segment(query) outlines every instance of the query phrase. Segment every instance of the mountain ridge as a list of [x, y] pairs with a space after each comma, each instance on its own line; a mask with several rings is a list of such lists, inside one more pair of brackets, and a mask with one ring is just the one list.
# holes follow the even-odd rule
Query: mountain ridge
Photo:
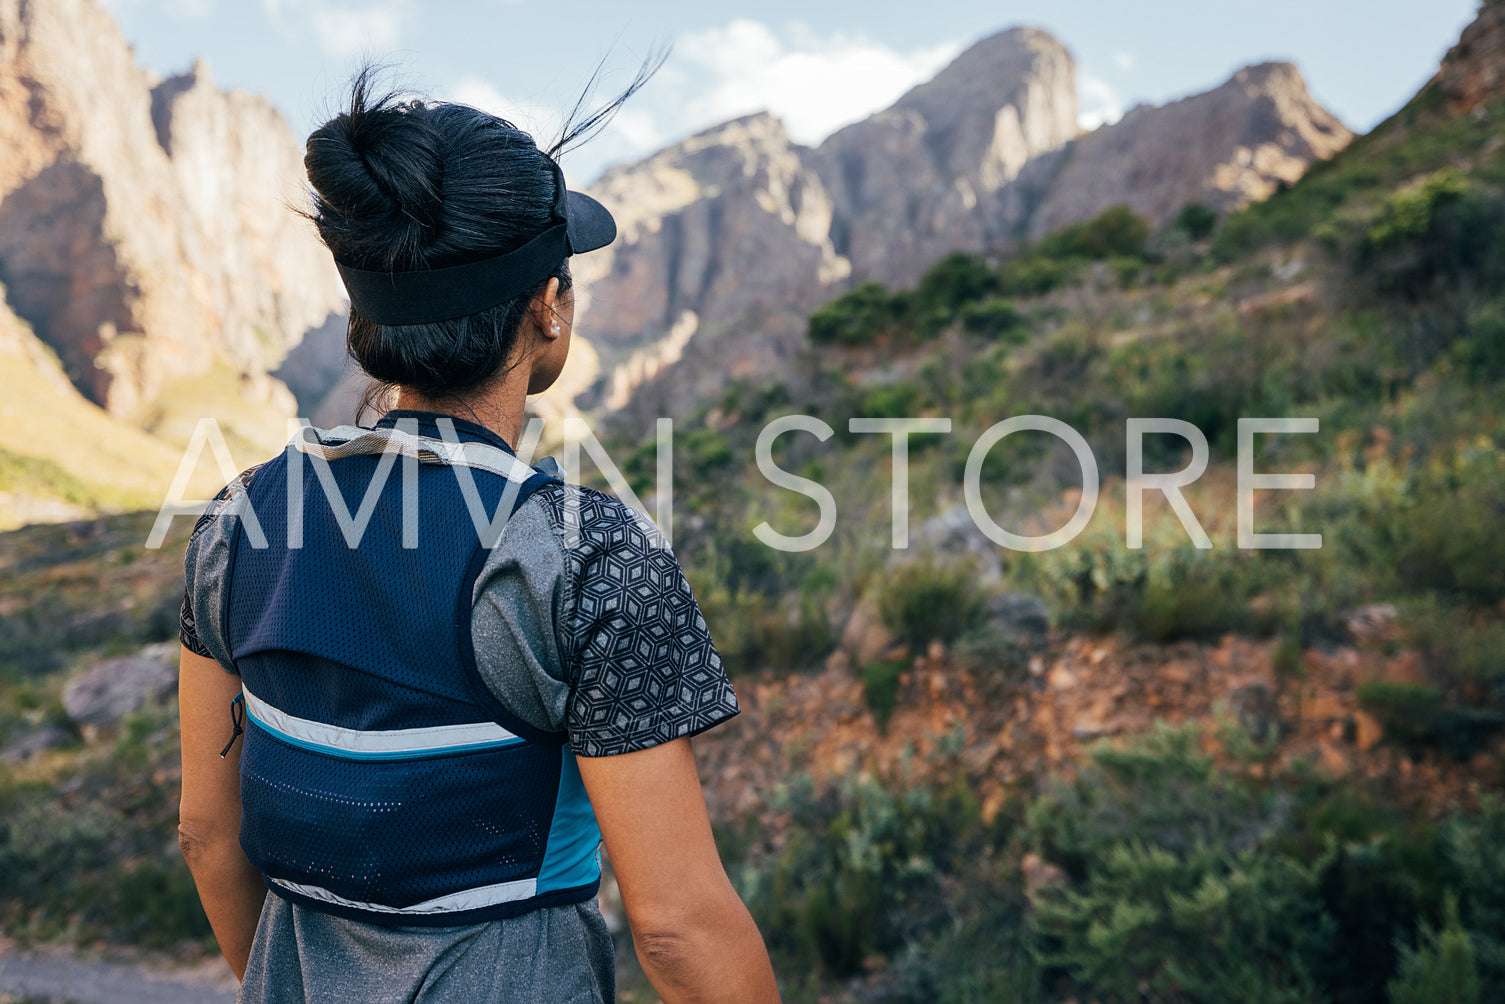
[[[1291, 64], [1271, 63], [1242, 68], [1217, 88], [1162, 106], [1140, 106], [1119, 122], [1084, 134], [1076, 123], [1075, 69], [1068, 49], [1041, 28], [1012, 28], [981, 39], [929, 81], [917, 85], [890, 106], [808, 148], [791, 142], [775, 118], [763, 112], [704, 131], [633, 164], [611, 169], [590, 190], [630, 222], [608, 254], [580, 263], [584, 335], [597, 354], [546, 407], [583, 410], [637, 425], [655, 415], [682, 416], [728, 383], [782, 365], [803, 349], [803, 316], [857, 281], [911, 285], [930, 264], [951, 251], [1001, 253], [1122, 201], [1160, 227], [1186, 203], [1201, 200], [1219, 213], [1233, 210], [1297, 179], [1308, 165], [1340, 151], [1353, 135], [1307, 93], [1299, 72]], [[645, 368], [641, 360], [668, 356], [673, 363]]]

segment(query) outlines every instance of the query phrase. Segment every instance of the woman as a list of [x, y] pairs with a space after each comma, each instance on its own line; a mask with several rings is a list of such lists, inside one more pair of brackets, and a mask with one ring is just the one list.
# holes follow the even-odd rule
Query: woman
[[513, 456], [527, 394], [547, 389], [566, 361], [574, 313], [567, 257], [609, 244], [616, 229], [604, 207], [566, 188], [553, 154], [602, 123], [634, 86], [545, 153], [511, 124], [466, 106], [373, 98], [366, 72], [356, 80], [350, 108], [310, 136], [305, 163], [315, 192], [313, 218], [351, 293], [350, 352], [370, 376], [396, 391], [396, 407], [369, 429], [306, 430], [285, 452], [232, 482], [197, 526], [187, 553], [180, 694], [183, 771], [180, 841], [214, 931], [248, 1001], [612, 1001], [615, 992], [611, 939], [595, 903], [598, 841], [607, 847], [642, 967], [664, 1000], [774, 1001], [778, 994], [762, 939], [726, 877], [713, 842], [688, 737], [736, 714], [736, 702], [681, 570], [654, 530], [615, 498], [562, 484], [550, 460], [532, 469]]

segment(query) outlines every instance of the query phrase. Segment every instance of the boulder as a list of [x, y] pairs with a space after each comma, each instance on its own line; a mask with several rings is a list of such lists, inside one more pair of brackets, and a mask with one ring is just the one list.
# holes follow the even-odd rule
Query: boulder
[[72, 721], [81, 726], [99, 726], [117, 722], [149, 701], [166, 696], [174, 691], [178, 677], [175, 643], [160, 643], [143, 648], [134, 654], [106, 659], [69, 681], [62, 692], [61, 699], [64, 710]]

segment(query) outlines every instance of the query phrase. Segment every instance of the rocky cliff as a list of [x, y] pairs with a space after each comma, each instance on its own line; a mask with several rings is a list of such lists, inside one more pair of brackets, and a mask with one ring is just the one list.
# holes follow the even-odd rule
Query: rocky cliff
[[1448, 51], [1434, 80], [1444, 96], [1450, 112], [1469, 111], [1490, 100], [1505, 94], [1505, 0], [1484, 0], [1474, 21], [1464, 29], [1457, 44]]
[[851, 260], [853, 276], [910, 284], [936, 259], [957, 248], [986, 248], [1006, 243], [1016, 232], [1025, 207], [1012, 197], [1013, 184], [1030, 161], [1064, 146], [1078, 134], [1074, 63], [1065, 47], [1044, 31], [1021, 27], [987, 38], [968, 49], [935, 78], [912, 89], [889, 108], [830, 136], [813, 154], [820, 176], [828, 179], [837, 204], [835, 233], [839, 250]]
[[1244, 68], [1220, 88], [1157, 108], [1139, 107], [1118, 123], [1079, 137], [1073, 61], [1065, 48], [1043, 30], [1016, 28], [982, 40], [894, 105], [832, 135], [815, 150], [792, 144], [776, 119], [760, 114], [713, 129], [634, 165], [610, 170], [592, 190], [624, 220], [623, 234], [607, 257], [583, 259], [579, 272], [588, 310], [580, 328], [599, 352], [599, 370], [575, 369], [572, 388], [591, 387], [576, 402], [590, 410], [620, 410], [630, 423], [658, 414], [682, 415], [732, 379], [773, 374], [801, 349], [807, 312], [858, 280], [910, 285], [934, 260], [953, 250], [1004, 251], [1018, 242], [1124, 202], [1159, 225], [1192, 200], [1227, 211], [1264, 196], [1346, 145], [1352, 134], [1308, 95], [1300, 75], [1287, 63]]
[[138, 66], [108, 14], [93, 0], [0, 0], [0, 273], [10, 305], [58, 355], [75, 386], [115, 416], [149, 426], [162, 420], [161, 398], [174, 381], [212, 377], [269, 422], [294, 407], [286, 389], [266, 375], [309, 330], [345, 308], [338, 277], [307, 226], [289, 207], [303, 203], [301, 149], [278, 114], [260, 97], [216, 90], [203, 63], [182, 76], [156, 83]]
[[1311, 98], [1297, 69], [1289, 63], [1267, 63], [1242, 69], [1219, 88], [1159, 107], [1137, 106], [1118, 122], [1077, 139], [1065, 153], [1064, 162], [1029, 221], [1028, 233], [1036, 238], [1064, 225], [1085, 219], [1114, 204], [1125, 204], [1157, 225], [1164, 223], [1189, 201], [1199, 201], [1221, 212], [1270, 196], [1281, 183], [1294, 183], [1312, 162], [1332, 156], [1352, 139], [1352, 132]]

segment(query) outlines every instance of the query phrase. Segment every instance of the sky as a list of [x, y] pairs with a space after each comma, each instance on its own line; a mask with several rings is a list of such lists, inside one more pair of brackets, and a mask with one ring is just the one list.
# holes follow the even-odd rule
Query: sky
[[737, 115], [768, 109], [780, 117], [796, 141], [813, 145], [836, 129], [884, 107], [982, 37], [1020, 24], [1044, 28], [1067, 46], [1076, 62], [1080, 122], [1085, 129], [1114, 121], [1137, 103], [1158, 104], [1215, 87], [1242, 66], [1269, 60], [1294, 61], [1315, 98], [1357, 132], [1367, 131], [1401, 106], [1431, 76], [1443, 54], [1474, 15], [1477, 0], [1062, 0], [927, 0], [923, 3], [786, 0], [720, 4], [674, 0], [610, 3], [594, 0], [105, 0], [142, 65], [164, 76], [184, 71], [200, 56], [208, 60], [215, 83], [268, 96], [301, 137], [338, 109], [342, 90], [364, 58], [392, 67], [388, 80], [428, 97], [465, 102], [505, 116], [547, 144], [599, 65], [598, 97], [610, 98], [656, 48], [672, 47], [664, 67], [597, 139], [562, 159], [571, 185], [586, 184], [610, 164], [640, 159], [670, 143]]

